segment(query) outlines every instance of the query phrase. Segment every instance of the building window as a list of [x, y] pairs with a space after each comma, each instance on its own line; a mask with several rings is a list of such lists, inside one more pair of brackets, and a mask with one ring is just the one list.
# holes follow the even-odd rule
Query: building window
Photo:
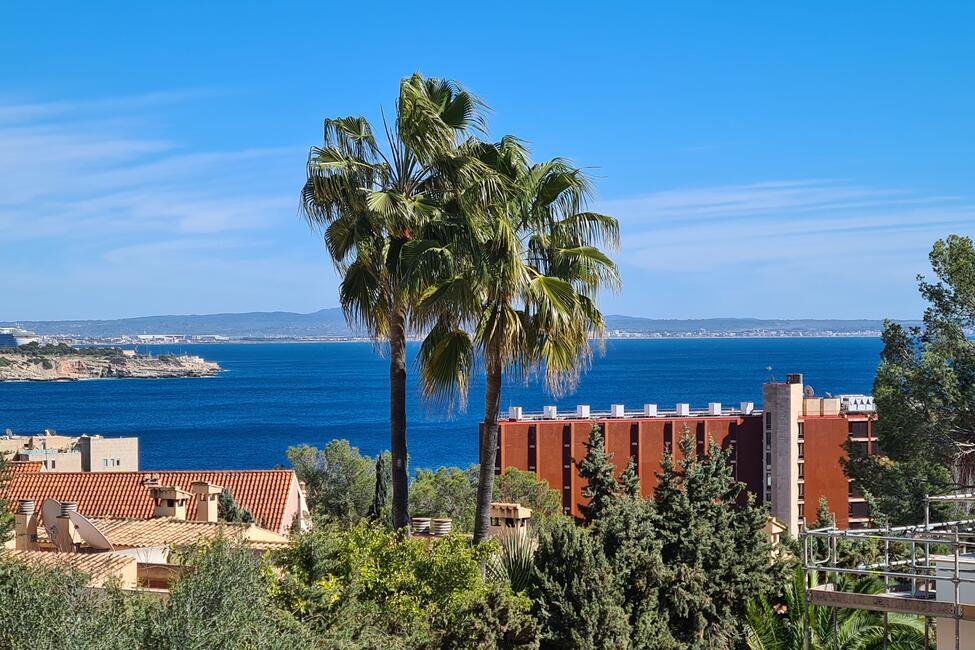
[[765, 461], [767, 466], [771, 466], [772, 462], [772, 457], [771, 452], [766, 452], [766, 461]]
[[103, 467], [108, 467], [109, 461], [109, 459], [103, 457], [102, 462]]
[[800, 440], [804, 439], [804, 423], [799, 421], [798, 426], [798, 437]]
[[798, 446], [798, 456], [799, 460], [804, 458], [804, 443], [799, 441]]
[[854, 438], [864, 438], [868, 436], [868, 421], [850, 421], [848, 424], [848, 429], [849, 437]]
[[799, 463], [798, 466], [798, 478], [802, 479], [803, 477], [804, 479], [804, 463]]
[[55, 469], [56, 467], [56, 462], [57, 461], [53, 460], [51, 462], [51, 469]]
[[798, 504], [798, 514], [799, 518], [804, 518], [804, 504]]
[[804, 499], [804, 483], [798, 483], [798, 498], [800, 499]]

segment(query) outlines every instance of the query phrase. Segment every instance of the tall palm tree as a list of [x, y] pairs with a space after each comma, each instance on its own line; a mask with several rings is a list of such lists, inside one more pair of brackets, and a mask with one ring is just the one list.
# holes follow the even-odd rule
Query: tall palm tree
[[419, 304], [419, 311], [432, 327], [420, 350], [421, 384], [427, 395], [464, 401], [476, 351], [483, 357], [486, 384], [484, 421], [480, 433], [480, 466], [474, 539], [477, 543], [487, 538], [494, 476], [502, 385], [505, 372], [522, 378], [540, 370], [551, 393], [561, 395], [575, 386], [591, 355], [590, 336], [601, 336], [605, 324], [595, 301], [600, 288], [620, 286], [617, 267], [599, 247], [618, 245], [618, 223], [614, 218], [584, 210], [592, 188], [585, 174], [560, 158], [532, 165], [522, 144], [512, 137], [495, 144], [465, 143], [471, 154], [489, 165], [502, 181], [503, 194], [481, 192], [462, 196], [450, 212], [437, 243], [414, 242], [410, 247], [411, 264], [433, 255], [442, 277], [430, 283]]
[[406, 341], [416, 294], [402, 272], [401, 255], [403, 248], [428, 221], [435, 219], [456, 184], [464, 182], [468, 167], [456, 155], [459, 142], [470, 130], [484, 130], [483, 106], [478, 99], [453, 82], [414, 75], [401, 80], [393, 124], [384, 123], [385, 141], [381, 147], [367, 119], [357, 116], [325, 119], [323, 146], [311, 148], [307, 165], [307, 178], [301, 194], [302, 211], [309, 224], [322, 230], [326, 246], [341, 276], [340, 303], [350, 323], [362, 325], [376, 341], [387, 344], [390, 363], [390, 434], [393, 526], [398, 529], [408, 526], [407, 430], [406, 413]]
[[[885, 633], [882, 615], [876, 612], [854, 609], [836, 609], [834, 621], [832, 608], [808, 606], [810, 650], [830, 650], [837, 648], [845, 650], [927, 650], [923, 626], [919, 618], [900, 614], [889, 614], [885, 643]], [[806, 614], [804, 573], [800, 566], [786, 586], [783, 603], [777, 608], [763, 596], [749, 605], [745, 629], [747, 646], [753, 650], [803, 650]], [[871, 594], [882, 593], [883, 582], [875, 577], [852, 579], [843, 575], [838, 586], [840, 590]]]

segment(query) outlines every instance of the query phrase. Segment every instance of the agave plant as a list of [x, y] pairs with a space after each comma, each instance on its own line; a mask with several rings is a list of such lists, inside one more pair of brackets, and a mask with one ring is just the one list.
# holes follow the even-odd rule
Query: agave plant
[[524, 592], [529, 587], [534, 573], [534, 556], [537, 546], [537, 538], [526, 528], [513, 529], [500, 537], [500, 547], [498, 552], [490, 556], [486, 564], [486, 568], [489, 579], [508, 584], [514, 592]]

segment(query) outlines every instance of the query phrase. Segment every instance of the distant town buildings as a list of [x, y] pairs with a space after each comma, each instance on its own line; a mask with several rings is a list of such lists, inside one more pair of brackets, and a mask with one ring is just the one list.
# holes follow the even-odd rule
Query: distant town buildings
[[40, 342], [40, 337], [34, 333], [29, 331], [17, 328], [0, 328], [0, 349], [9, 348], [14, 348], [36, 342]]
[[744, 483], [760, 504], [769, 504], [770, 514], [796, 534], [802, 525], [815, 519], [819, 498], [825, 497], [841, 528], [865, 526], [869, 520], [866, 502], [857, 487], [848, 480], [841, 465], [848, 442], [857, 453], [871, 454], [878, 450], [872, 428], [876, 417], [872, 396], [816, 397], [803, 384], [801, 374], [790, 374], [784, 382], [769, 382], [763, 386], [763, 410], [754, 408], [754, 402], [742, 402], [738, 408], [727, 408], [719, 403], [710, 403], [706, 409], [692, 409], [689, 403], [678, 403], [673, 410], [664, 411], [655, 404], [645, 404], [640, 411], [627, 410], [623, 404], [612, 404], [609, 412], [593, 413], [588, 405], [579, 405], [573, 413], [561, 414], [555, 406], [546, 406], [542, 414], [526, 414], [521, 407], [512, 407], [501, 425], [495, 469], [498, 473], [510, 466], [533, 472], [561, 494], [564, 513], [580, 516], [584, 483], [577, 471], [593, 424], [602, 426], [607, 450], [612, 453], [619, 473], [632, 457], [635, 462], [645, 497], [653, 494], [664, 453], [679, 454], [678, 444], [682, 435], [691, 435], [697, 453], [702, 455], [711, 443], [730, 451], [736, 478]]
[[34, 435], [16, 435], [8, 429], [0, 438], [0, 453], [15, 463], [32, 463], [38, 466], [39, 471], [58, 472], [130, 472], [139, 470], [139, 443], [136, 437], [109, 438], [98, 435], [64, 436], [50, 430]]

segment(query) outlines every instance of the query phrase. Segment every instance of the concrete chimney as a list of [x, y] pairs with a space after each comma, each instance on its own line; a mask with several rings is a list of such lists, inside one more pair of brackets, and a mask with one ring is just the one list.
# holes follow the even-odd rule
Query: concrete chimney
[[189, 501], [193, 495], [174, 486], [152, 486], [148, 488], [155, 504], [153, 515], [154, 518], [172, 518], [184, 520], [187, 518], [187, 506]]
[[194, 481], [190, 487], [190, 492], [192, 493], [195, 504], [195, 509], [193, 513], [193, 519], [197, 521], [206, 522], [218, 522], [218, 500], [223, 487], [211, 484], [205, 481]]
[[61, 503], [60, 513], [56, 520], [54, 527], [54, 540], [52, 540], [59, 551], [69, 553], [77, 552], [78, 546], [82, 540], [70, 518], [70, 513], [77, 511], [77, 502], [66, 501]]
[[17, 550], [33, 550], [36, 542], [36, 528], [37, 524], [35, 512], [35, 502], [31, 499], [19, 500], [15, 516], [15, 529], [14, 548]]
[[591, 410], [589, 405], [577, 405], [576, 412], [576, 417], [581, 418], [589, 418]]
[[656, 404], [644, 404], [644, 417], [657, 417], [658, 411]]

